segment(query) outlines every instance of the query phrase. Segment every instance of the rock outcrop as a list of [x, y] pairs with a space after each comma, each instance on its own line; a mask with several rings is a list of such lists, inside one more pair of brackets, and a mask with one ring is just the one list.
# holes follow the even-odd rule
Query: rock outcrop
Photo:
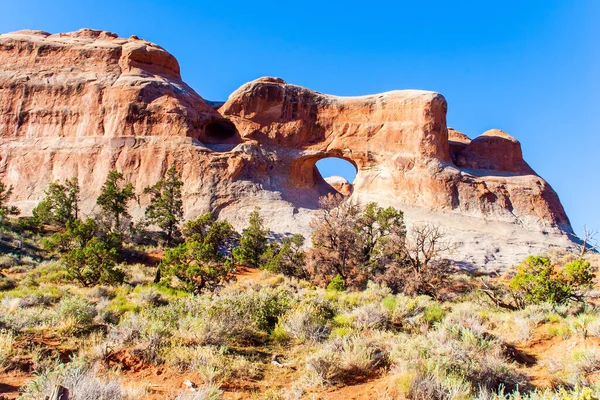
[[[447, 105], [443, 96], [434, 92], [407, 90], [357, 97], [328, 96], [269, 76], [244, 84], [223, 104], [205, 101], [181, 80], [177, 60], [162, 48], [134, 37], [125, 40], [107, 32], [85, 30], [55, 35], [36, 31], [22, 31], [0, 36], [0, 179], [15, 186], [14, 201], [26, 213], [42, 198], [44, 189], [54, 180], [77, 176], [82, 185], [83, 213], [94, 213], [94, 200], [109, 169], [119, 168], [139, 191], [157, 180], [173, 162], [182, 172], [186, 218], [211, 210], [241, 226], [249, 213], [257, 204], [263, 211], [273, 230], [282, 234], [297, 232], [309, 234], [309, 222], [321, 195], [338, 191], [359, 202], [374, 201], [404, 209], [408, 224], [432, 222], [442, 225], [457, 246], [452, 257], [469, 265], [503, 268], [532, 252], [541, 252], [553, 246], [570, 246], [571, 225], [554, 190], [525, 163], [519, 142], [500, 130], [491, 130], [472, 140], [445, 125]], [[323, 180], [314, 164], [325, 157], [340, 157], [357, 166], [357, 176], [353, 183]], [[146, 199], [142, 198], [134, 214], [140, 216]]]

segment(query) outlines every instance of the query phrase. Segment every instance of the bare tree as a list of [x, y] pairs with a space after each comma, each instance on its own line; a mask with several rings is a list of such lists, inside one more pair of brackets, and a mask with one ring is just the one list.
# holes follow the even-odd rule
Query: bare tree
[[403, 282], [403, 291], [408, 293], [419, 294], [426, 294], [437, 298], [441, 288], [446, 285], [448, 276], [452, 269], [451, 263], [442, 256], [453, 248], [446, 238], [446, 233], [436, 224], [426, 223], [413, 226], [408, 235], [401, 259], [405, 264], [405, 267], [400, 270], [401, 278]]
[[357, 267], [360, 250], [358, 233], [356, 227], [360, 212], [360, 208], [352, 202], [346, 202], [342, 196], [328, 196], [321, 199], [320, 204], [320, 209], [311, 223], [311, 227], [314, 229], [312, 237], [313, 246], [308, 253], [309, 260], [308, 265], [309, 274], [320, 283], [325, 283], [339, 273], [347, 286], [351, 277], [355, 280], [360, 279], [361, 272]]
[[439, 225], [435, 224], [426, 223], [413, 226], [409, 234], [406, 244], [406, 257], [414, 271], [418, 273], [428, 268], [432, 260], [436, 260], [444, 253], [452, 249], [449, 243], [446, 239], [446, 233], [440, 229]]
[[584, 225], [584, 233], [583, 242], [580, 246], [579, 251], [579, 258], [583, 258], [586, 252], [596, 250], [598, 249], [598, 239], [596, 238], [598, 234], [598, 230], [590, 230]]

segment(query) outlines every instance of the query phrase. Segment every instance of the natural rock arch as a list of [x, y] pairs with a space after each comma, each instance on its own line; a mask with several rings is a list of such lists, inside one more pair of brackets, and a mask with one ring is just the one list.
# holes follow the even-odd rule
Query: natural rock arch
[[358, 164], [351, 158], [338, 153], [339, 152], [323, 152], [323, 153], [307, 155], [299, 157], [291, 163], [291, 176], [293, 184], [298, 188], [307, 189], [314, 189], [325, 194], [329, 193], [331, 186], [321, 174], [316, 165], [316, 163], [320, 160], [328, 158], [337, 158], [345, 161], [353, 165], [356, 170], [357, 177], [359, 175], [360, 171]]
[[[240, 86], [222, 106], [208, 104], [181, 79], [177, 60], [161, 47], [135, 37], [123, 39], [106, 32], [86, 30], [56, 35], [28, 30], [0, 36], [0, 68], [6, 84], [0, 88], [0, 179], [16, 188], [10, 200], [26, 214], [37, 204], [49, 182], [77, 177], [82, 188], [81, 212], [88, 213], [96, 207], [95, 199], [108, 171], [118, 168], [139, 192], [157, 181], [168, 166], [176, 164], [181, 168], [186, 219], [215, 209], [238, 228], [244, 228], [249, 212], [260, 205], [274, 231], [310, 235], [310, 220], [318, 206], [319, 189], [326, 187], [314, 164], [325, 157], [339, 157], [352, 163], [358, 170], [351, 198], [361, 202], [375, 201], [404, 210], [407, 222], [437, 222], [447, 229], [460, 248], [460, 260], [502, 268], [532, 252], [541, 252], [553, 246], [565, 247], [573, 230], [555, 191], [524, 162], [518, 141], [502, 131], [492, 130], [472, 140], [446, 127], [447, 102], [441, 94], [428, 91], [402, 90], [357, 97], [332, 96], [290, 84], [278, 78], [262, 78]], [[131, 209], [134, 217], [143, 215], [143, 203]], [[49, 71], [58, 79], [47, 80]], [[90, 82], [90, 73], [99, 78]]]

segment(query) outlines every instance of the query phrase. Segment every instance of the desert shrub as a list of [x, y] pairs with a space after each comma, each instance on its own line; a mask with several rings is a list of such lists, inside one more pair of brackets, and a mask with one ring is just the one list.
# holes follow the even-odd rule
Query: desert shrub
[[386, 327], [388, 322], [388, 314], [385, 309], [376, 304], [367, 304], [356, 308], [352, 312], [352, 326], [358, 329], [364, 330], [369, 329], [382, 329]]
[[223, 393], [217, 384], [210, 383], [199, 386], [194, 392], [182, 392], [178, 394], [175, 400], [217, 400], [221, 399]]
[[163, 321], [145, 313], [137, 314], [132, 313], [125, 316], [116, 327], [111, 327], [107, 335], [106, 341], [102, 347], [117, 350], [121, 349], [125, 350], [131, 354], [136, 358], [145, 362], [158, 364], [163, 361], [161, 357], [164, 347], [169, 344], [168, 338], [171, 336], [171, 328]]
[[88, 330], [90, 328], [97, 313], [96, 309], [94, 305], [79, 297], [71, 296], [61, 300], [57, 307], [57, 310], [63, 324], [64, 330], [74, 332], [80, 332]]
[[327, 290], [339, 291], [343, 291], [347, 289], [346, 288], [343, 277], [339, 274], [337, 274], [329, 283], [327, 286]]
[[306, 362], [308, 373], [313, 374], [324, 384], [347, 383], [360, 377], [367, 377], [371, 375], [381, 368], [386, 366], [388, 361], [388, 356], [387, 351], [382, 345], [371, 339], [363, 335], [347, 335], [349, 336], [336, 337], [330, 342], [324, 345], [320, 350], [308, 357]]
[[88, 366], [82, 359], [77, 359], [67, 364], [56, 362], [53, 368], [43, 370], [37, 373], [35, 379], [31, 381], [24, 387], [24, 391], [21, 397], [24, 400], [34, 400], [49, 397], [55, 385], [61, 385], [65, 387], [69, 390], [69, 399], [78, 400], [91, 400], [95, 399], [112, 400], [119, 400], [124, 399], [123, 391], [120, 382], [114, 379], [110, 380], [104, 380], [98, 377], [95, 371]]
[[13, 333], [9, 331], [4, 330], [0, 330], [0, 367], [4, 366], [14, 351], [14, 346], [13, 348], [15, 342]]
[[4, 254], [0, 255], [0, 270], [3, 269], [7, 269], [11, 267], [15, 266], [19, 264], [19, 258], [17, 255], [8, 253], [10, 254]]
[[317, 342], [325, 340], [328, 337], [331, 330], [331, 320], [334, 315], [334, 307], [329, 301], [318, 298], [308, 298], [282, 316], [278, 326], [292, 338], [302, 341], [310, 341]]
[[1, 303], [0, 308], [0, 327], [8, 329], [15, 332], [39, 328], [46, 328], [53, 327], [57, 322], [57, 315], [55, 311], [40, 307], [21, 308], [21, 298], [4, 298]]
[[596, 347], [590, 347], [586, 346], [581, 348], [576, 348], [559, 358], [547, 360], [545, 363], [550, 372], [557, 381], [560, 386], [573, 387], [590, 386], [594, 381], [594, 376], [600, 369], [600, 350]]
[[0, 275], [0, 292], [9, 290], [14, 289], [17, 285], [15, 281], [9, 278]]
[[434, 330], [428, 331], [425, 335], [407, 336], [400, 335], [390, 356], [397, 372], [405, 377], [404, 389], [409, 398], [448, 398], [443, 393], [460, 393], [465, 399], [484, 391], [496, 393], [503, 388], [510, 392], [526, 386], [526, 380], [506, 358], [502, 343], [487, 334], [481, 329], [480, 322], [471, 317], [463, 320], [469, 314], [464, 310], [449, 314]]
[[63, 292], [59, 287], [46, 285], [42, 286], [30, 286], [20, 285], [12, 290], [5, 292], [0, 295], [0, 298], [5, 299], [13, 299], [17, 301], [18, 306], [24, 308], [42, 305], [48, 306], [58, 302], [63, 296]]
[[168, 305], [168, 301], [158, 289], [154, 287], [144, 287], [139, 289], [136, 288], [134, 291], [134, 301], [142, 307], [153, 307]]
[[433, 372], [414, 371], [416, 372], [406, 372], [400, 375], [397, 381], [400, 387], [400, 391], [405, 394], [410, 400], [442, 400], [465, 399], [472, 398], [471, 394], [471, 388], [469, 384], [459, 379], [454, 379], [439, 375]]
[[61, 263], [54, 261], [45, 261], [37, 265], [37, 267], [28, 273], [27, 276], [34, 280], [38, 284], [48, 283], [55, 284], [62, 284], [66, 283], [71, 279], [64, 267]]
[[428, 307], [424, 310], [423, 317], [426, 322], [430, 325], [432, 325], [436, 323], [441, 322], [446, 314], [446, 311], [439, 305], [435, 304]]
[[253, 341], [260, 340], [274, 329], [279, 319], [290, 307], [293, 300], [291, 293], [284, 288], [268, 288], [264, 287], [257, 290], [252, 288], [240, 293], [226, 293], [215, 298], [212, 303], [209, 311], [214, 319], [212, 323], [221, 323], [228, 327], [230, 337], [244, 341], [249, 340]]
[[510, 287], [516, 294], [515, 298], [519, 300], [515, 306], [522, 308], [528, 304], [537, 304], [545, 302], [555, 304], [563, 304], [571, 300], [583, 300], [585, 290], [589, 289], [595, 276], [590, 263], [583, 260], [577, 260], [565, 264], [560, 268], [553, 266], [548, 258], [530, 256], [517, 267], [517, 271], [510, 283]]
[[166, 350], [164, 358], [167, 363], [183, 371], [195, 371], [199, 373], [205, 382], [223, 384], [237, 378], [243, 378], [250, 379], [259, 377], [259, 372], [256, 366], [251, 361], [240, 355], [230, 353], [225, 346], [218, 348], [211, 346], [176, 346]]
[[237, 342], [244, 343], [258, 343], [266, 340], [275, 327], [280, 317], [288, 311], [294, 302], [294, 297], [287, 287], [273, 287], [249, 288], [242, 290], [237, 286], [228, 288], [218, 293], [207, 293], [202, 295], [172, 300], [168, 305], [161, 307], [143, 308], [139, 314], [149, 323], [155, 324], [164, 327], [172, 338], [181, 344], [220, 345]]
[[433, 322], [428, 320], [424, 314], [432, 307], [437, 306], [437, 303], [428, 296], [422, 296], [412, 297], [399, 294], [395, 296], [388, 296], [382, 300], [382, 306], [388, 310], [390, 323], [399, 328], [405, 331], [419, 331], [420, 327], [424, 325], [429, 325]]

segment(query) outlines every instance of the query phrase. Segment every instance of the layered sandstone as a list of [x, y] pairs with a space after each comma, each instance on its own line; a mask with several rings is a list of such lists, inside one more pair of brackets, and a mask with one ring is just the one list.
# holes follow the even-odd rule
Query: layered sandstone
[[[138, 192], [158, 179], [172, 163], [182, 171], [185, 212], [188, 218], [209, 210], [233, 221], [240, 228], [252, 208], [259, 205], [275, 233], [310, 233], [309, 221], [321, 195], [338, 191], [357, 201], [374, 201], [404, 209], [408, 223], [434, 222], [442, 225], [458, 248], [451, 257], [473, 266], [505, 267], [529, 253], [569, 245], [570, 223], [554, 190], [525, 163], [519, 142], [500, 130], [489, 131], [473, 140], [446, 126], [447, 103], [442, 95], [433, 92], [408, 90], [356, 97], [331, 96], [289, 84], [279, 78], [262, 78], [246, 84], [233, 93], [225, 104], [207, 103], [181, 80], [177, 60], [161, 47], [134, 37], [125, 40], [107, 32], [85, 30], [55, 35], [31, 30], [0, 35], [0, 179], [15, 186], [14, 203], [27, 212], [43, 197], [43, 191], [51, 181], [77, 175], [82, 185], [83, 213], [94, 212], [94, 200], [109, 169], [118, 168], [133, 182]], [[315, 166], [317, 160], [327, 157], [340, 157], [356, 165], [357, 175], [353, 184], [339, 180], [323, 180]], [[146, 199], [141, 198], [133, 213], [140, 217]]]

